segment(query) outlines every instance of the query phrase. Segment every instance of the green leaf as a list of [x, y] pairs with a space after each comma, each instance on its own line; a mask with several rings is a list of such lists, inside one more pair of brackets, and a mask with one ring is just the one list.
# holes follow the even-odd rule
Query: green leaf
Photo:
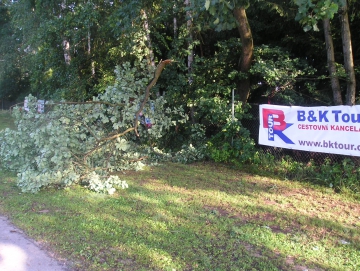
[[313, 28], [309, 25], [305, 25], [303, 28], [304, 31], [306, 32], [312, 29]]
[[206, 10], [208, 10], [210, 6], [210, 0], [206, 0], [205, 5]]

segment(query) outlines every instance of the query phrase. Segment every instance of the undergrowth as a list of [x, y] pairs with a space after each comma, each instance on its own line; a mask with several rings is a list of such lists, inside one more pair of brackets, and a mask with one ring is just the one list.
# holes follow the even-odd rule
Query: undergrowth
[[333, 189], [337, 192], [344, 191], [359, 194], [360, 190], [360, 169], [356, 160], [350, 158], [346, 158], [339, 162], [335, 162], [326, 157], [322, 163], [317, 163], [313, 160], [306, 162], [302, 162], [296, 161], [292, 156], [285, 156], [280, 159], [276, 159], [272, 154], [257, 153], [257, 163], [250, 166], [246, 165], [248, 171], [259, 174], [265, 174], [276, 176], [286, 180], [292, 180], [312, 183]]

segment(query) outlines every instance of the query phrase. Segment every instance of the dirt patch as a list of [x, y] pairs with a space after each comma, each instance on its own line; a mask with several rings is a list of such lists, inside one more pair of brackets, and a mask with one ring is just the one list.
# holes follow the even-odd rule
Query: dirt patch
[[213, 212], [211, 213], [217, 214], [223, 217], [228, 217], [230, 212], [225, 209], [221, 207], [217, 206], [211, 206], [205, 205], [203, 208], [208, 211]]
[[303, 270], [312, 271], [325, 271], [324, 269], [318, 268], [308, 268], [308, 267], [304, 265], [300, 265], [295, 263], [296, 259], [296, 258], [292, 256], [288, 256], [287, 258], [286, 256], [285, 262], [290, 268], [291, 266], [291, 270], [296, 271], [305, 271]]

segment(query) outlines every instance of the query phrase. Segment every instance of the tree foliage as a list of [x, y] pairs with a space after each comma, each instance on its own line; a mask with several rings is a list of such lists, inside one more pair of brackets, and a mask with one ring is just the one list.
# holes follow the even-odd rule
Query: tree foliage
[[[150, 98], [143, 110], [143, 117], [151, 120], [151, 127], [142, 118], [138, 121], [144, 124], [138, 128], [141, 138], [136, 137], [134, 131], [134, 117], [143, 99], [142, 93], [149, 79], [149, 74], [143, 62], [138, 68], [132, 67], [128, 62], [116, 68], [116, 81], [114, 85], [108, 87], [104, 93], [86, 103], [49, 102], [45, 105], [47, 113], [38, 113], [37, 100], [33, 95], [28, 97], [28, 110], [14, 109], [14, 113], [16, 120], [17, 130], [7, 129], [1, 133], [0, 151], [3, 165], [10, 169], [18, 171], [19, 185], [23, 191], [37, 192], [42, 186], [55, 185], [67, 186], [79, 182], [86, 184], [91, 188], [96, 190], [113, 192], [113, 185], [125, 185], [111, 172], [127, 169], [139, 169], [144, 165], [142, 161], [151, 154], [151, 148], [146, 143], [150, 142], [153, 149], [157, 140], [174, 124], [171, 116], [178, 116], [180, 123], [185, 117], [180, 109], [169, 109], [163, 97]], [[99, 179], [105, 179], [103, 188], [99, 187]]]
[[[104, 92], [108, 84], [114, 82], [113, 67], [124, 62], [146, 58], [150, 64], [165, 58], [171, 58], [178, 61], [179, 72], [168, 75], [174, 80], [183, 82], [178, 85], [187, 89], [181, 91], [193, 91], [186, 84], [187, 76], [186, 59], [189, 55], [189, 50], [193, 50], [195, 56], [194, 61], [199, 57], [212, 58], [216, 52], [215, 44], [236, 38], [240, 35], [235, 29], [240, 25], [233, 14], [235, 9], [242, 7], [246, 9], [255, 46], [265, 45], [282, 47], [293, 54], [294, 58], [302, 58], [317, 68], [316, 76], [326, 75], [326, 57], [324, 53], [324, 41], [322, 35], [302, 33], [301, 28], [296, 26], [295, 18], [307, 29], [319, 29], [318, 21], [326, 17], [332, 18], [341, 6], [341, 1], [330, 1], [326, 0], [312, 1], [297, 0], [288, 2], [278, 1], [229, 1], [222, 0], [212, 1], [191, 1], [187, 7], [182, 0], [170, 2], [159, 0], [151, 2], [143, 1], [113, 2], [92, 0], [88, 1], [35, 1], [25, 0], [10, 4], [2, 4], [6, 20], [2, 20], [2, 45], [7, 45], [0, 49], [0, 55], [6, 54], [9, 60], [0, 82], [2, 92], [10, 93], [13, 98], [22, 98], [29, 92], [42, 99], [62, 99], [82, 101]], [[335, 57], [339, 63], [342, 56], [341, 45], [336, 37], [340, 31], [339, 26], [334, 24]], [[358, 8], [355, 1], [349, 1], [349, 14], [354, 28], [358, 20]], [[262, 90], [250, 86], [250, 98], [256, 96], [251, 94]], [[318, 80], [319, 91], [326, 86], [323, 81]], [[238, 61], [245, 58], [240, 53], [234, 61], [239, 65]], [[357, 64], [358, 52], [354, 50], [355, 68]], [[236, 83], [239, 87], [244, 77], [238, 77]], [[319, 95], [331, 96], [331, 91], [323, 92]], [[353, 41], [354, 48], [359, 40], [355, 37]], [[245, 71], [248, 78], [253, 81], [252, 76]], [[66, 53], [70, 60], [67, 64], [65, 58]], [[187, 26], [191, 20], [191, 27]], [[238, 65], [237, 70], [242, 71]]]
[[298, 6], [298, 12], [295, 18], [297, 20], [304, 26], [304, 31], [308, 31], [312, 29], [315, 31], [319, 31], [318, 22], [325, 18], [332, 19], [335, 13], [337, 13], [339, 8], [339, 1], [325, 0], [317, 1], [313, 1], [295, 0], [295, 2]]

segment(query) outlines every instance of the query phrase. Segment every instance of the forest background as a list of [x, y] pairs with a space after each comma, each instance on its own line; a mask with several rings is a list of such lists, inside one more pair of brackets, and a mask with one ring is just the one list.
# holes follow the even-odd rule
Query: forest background
[[[0, 4], [0, 98], [8, 100], [21, 100], [30, 93], [40, 99], [64, 99], [74, 101], [83, 101], [104, 92], [105, 88], [114, 81], [115, 65], [147, 58], [149, 66], [154, 66], [162, 59], [172, 59], [177, 61], [158, 82], [158, 92], [165, 92], [177, 102], [186, 105], [197, 103], [199, 98], [229, 97], [229, 90], [236, 88], [239, 100], [246, 102], [266, 102], [269, 95], [274, 96], [271, 103], [284, 104], [311, 105], [354, 104], [356, 100], [356, 81], [353, 76], [359, 76], [358, 67], [360, 51], [357, 30], [359, 23], [359, 3], [355, 1], [307, 1], [303, 0], [289, 1], [227, 1], [221, 0], [167, 1], [1, 1]], [[346, 90], [350, 82], [352, 90]], [[332, 85], [334, 78], [339, 81]]]
[[[57, 182], [62, 178], [67, 185], [85, 174], [95, 180], [94, 172], [121, 169], [113, 164], [124, 158], [130, 149], [135, 151], [127, 157], [127, 165], [150, 157], [144, 154], [144, 145], [157, 150], [157, 158], [171, 155], [188, 162], [207, 156], [216, 161], [260, 164], [261, 160], [253, 148], [254, 143], [240, 123], [231, 120], [231, 91], [235, 90], [235, 116], [237, 121], [245, 117], [248, 105], [262, 103], [309, 106], [314, 105], [359, 105], [359, 87], [355, 84], [359, 77], [360, 39], [356, 34], [360, 21], [360, 3], [356, 1], [335, 0], [253, 1], [198, 0], [172, 1], [98, 1], [94, 0], [80, 1], [22, 0], [17, 1], [0, 1], [0, 96], [1, 100], [22, 101], [26, 97], [35, 104], [37, 99], [52, 101], [50, 112], [45, 116], [30, 114], [17, 116], [18, 134], [5, 134], [3, 138], [11, 138], [23, 142], [26, 146], [18, 146], [15, 141], [1, 145], [5, 161], [12, 161], [11, 167], [25, 167], [19, 182], [25, 190], [34, 191], [47, 184], [42, 181], [57, 172], [66, 171], [50, 182]], [[139, 116], [141, 103], [147, 106], [143, 110], [148, 116], [141, 123], [140, 137], [133, 119]], [[146, 86], [156, 77], [157, 81], [148, 98], [144, 100]], [[171, 63], [158, 76], [157, 64], [171, 58]], [[57, 138], [46, 145], [41, 138]], [[43, 129], [33, 125], [34, 120], [39, 121]], [[122, 154], [111, 152], [111, 144]], [[60, 153], [50, 150], [63, 146]], [[13, 162], [23, 152], [21, 161]], [[33, 180], [36, 184], [28, 185], [26, 180]], [[92, 172], [95, 162], [101, 161]], [[29, 144], [29, 133], [33, 140]]]

